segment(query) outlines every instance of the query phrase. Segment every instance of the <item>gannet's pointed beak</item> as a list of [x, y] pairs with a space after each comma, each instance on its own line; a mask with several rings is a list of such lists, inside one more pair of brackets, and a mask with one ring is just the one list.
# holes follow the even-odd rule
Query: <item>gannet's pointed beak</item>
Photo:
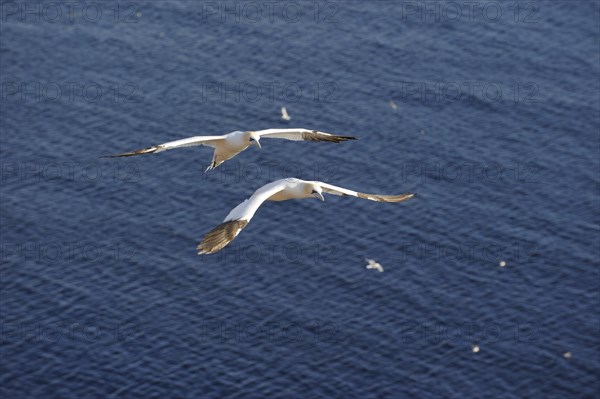
[[262, 148], [260, 142], [257, 140], [256, 140], [253, 142], [255, 146], [256, 146], [260, 149]]
[[312, 195], [315, 197], [321, 200], [322, 201], [324, 201], [324, 197], [323, 196], [320, 192], [314, 191], [313, 190]]

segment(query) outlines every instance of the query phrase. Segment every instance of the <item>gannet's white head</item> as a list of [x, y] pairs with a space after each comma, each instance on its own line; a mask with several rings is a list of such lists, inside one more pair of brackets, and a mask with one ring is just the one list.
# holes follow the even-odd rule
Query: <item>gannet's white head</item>
[[322, 189], [319, 185], [315, 184], [310, 184], [310, 194], [314, 197], [319, 199], [324, 202], [324, 198], [322, 194]]
[[260, 140], [260, 135], [256, 132], [248, 132], [248, 137], [249, 143], [250, 145], [254, 145], [261, 149]]

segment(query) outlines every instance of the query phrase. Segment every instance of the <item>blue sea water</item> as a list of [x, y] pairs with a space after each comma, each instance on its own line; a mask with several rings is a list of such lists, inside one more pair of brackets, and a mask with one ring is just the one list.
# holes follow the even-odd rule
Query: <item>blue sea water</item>
[[[599, 251], [600, 7], [597, 1], [445, 2], [353, 1], [232, 2], [172, 1], [80, 2], [75, 6], [53, 2], [3, 2], [0, 18], [1, 244], [0, 394], [4, 398], [318, 398], [594, 398], [600, 390]], [[236, 205], [264, 183], [289, 176], [320, 180], [364, 192], [391, 194], [415, 192], [417, 197], [399, 205], [343, 197], [265, 204], [238, 238], [219, 254], [199, 258], [194, 247]], [[271, 127], [302, 127], [359, 137], [358, 141], [339, 144], [266, 141], [205, 174], [212, 150], [200, 147], [125, 159], [98, 159], [104, 156], [181, 138]], [[385, 273], [365, 269], [364, 257], [382, 263]], [[279, 107], [286, 106], [293, 120], [280, 120]]]

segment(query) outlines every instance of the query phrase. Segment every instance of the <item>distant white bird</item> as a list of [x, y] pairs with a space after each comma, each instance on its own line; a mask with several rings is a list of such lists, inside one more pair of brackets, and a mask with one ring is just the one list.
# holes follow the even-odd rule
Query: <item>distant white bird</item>
[[227, 216], [222, 223], [205, 235], [201, 243], [197, 246], [198, 254], [211, 254], [219, 251], [231, 242], [250, 221], [259, 207], [266, 201], [283, 201], [291, 199], [316, 198], [324, 201], [323, 193], [342, 196], [351, 196], [381, 202], [400, 202], [412, 198], [415, 194], [408, 193], [400, 195], [389, 195], [367, 194], [354, 191], [317, 181], [306, 181], [294, 178], [286, 178], [269, 183], [260, 188], [249, 198], [234, 208]]
[[286, 108], [285, 107], [281, 107], [281, 119], [287, 121], [291, 120], [291, 118], [288, 113]]
[[366, 266], [367, 269], [375, 269], [380, 272], [383, 272], [384, 270], [384, 269], [381, 264], [371, 259], [365, 258], [365, 261], [369, 263]]
[[215, 168], [225, 161], [233, 157], [247, 148], [252, 144], [261, 149], [260, 139], [265, 138], [274, 138], [285, 139], [295, 141], [319, 141], [337, 143], [349, 140], [356, 140], [356, 137], [336, 135], [315, 130], [311, 130], [299, 128], [292, 128], [288, 129], [268, 129], [257, 131], [235, 131], [224, 135], [216, 136], [197, 136], [179, 140], [173, 141], [139, 150], [112, 155], [105, 157], [123, 157], [161, 152], [175, 148], [188, 147], [202, 145], [215, 148], [213, 155], [212, 162], [205, 171]]

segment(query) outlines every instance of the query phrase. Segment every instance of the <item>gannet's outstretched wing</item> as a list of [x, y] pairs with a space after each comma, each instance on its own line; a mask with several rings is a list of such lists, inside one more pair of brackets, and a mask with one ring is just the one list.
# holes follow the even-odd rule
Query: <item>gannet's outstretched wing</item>
[[273, 195], [285, 189], [287, 185], [286, 179], [282, 179], [267, 184], [258, 189], [251, 197], [238, 205], [230, 212], [221, 224], [213, 229], [205, 235], [201, 243], [197, 246], [198, 254], [209, 254], [217, 252], [230, 243], [250, 221], [259, 207], [269, 198]]
[[124, 157], [145, 154], [156, 153], [171, 149], [178, 148], [202, 145], [209, 146], [215, 148], [219, 142], [225, 139], [225, 136], [196, 136], [194, 137], [187, 138], [157, 145], [142, 149], [113, 155], [105, 156], [106, 158], [119, 157]]
[[349, 140], [356, 140], [356, 138], [351, 136], [346, 136], [336, 135], [319, 131], [300, 128], [291, 128], [287, 129], [267, 129], [255, 132], [262, 138], [276, 138], [297, 141], [320, 141], [337, 143]]
[[324, 192], [329, 194], [343, 196], [350, 196], [381, 202], [400, 202], [411, 198], [416, 195], [412, 193], [408, 193], [397, 195], [391, 195], [371, 194], [358, 192], [318, 181], [314, 181], [313, 183], [319, 185]]

